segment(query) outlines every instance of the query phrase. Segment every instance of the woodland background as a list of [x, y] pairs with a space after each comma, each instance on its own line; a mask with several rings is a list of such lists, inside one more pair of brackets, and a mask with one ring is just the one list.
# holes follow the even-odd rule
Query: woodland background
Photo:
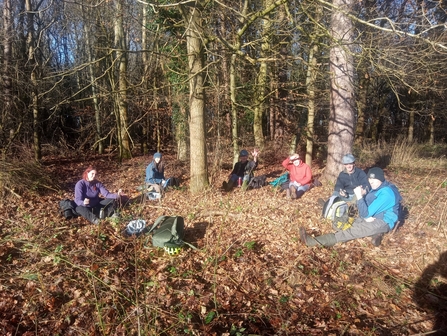
[[[2, 15], [0, 19], [0, 193], [0, 333], [8, 335], [408, 335], [422, 333], [445, 334], [447, 286], [445, 217], [446, 213], [446, 130], [445, 102], [447, 49], [445, 2], [424, 1], [211, 1], [151, 2], [127, 0], [52, 1], [48, 0], [0, 0]], [[334, 178], [341, 169], [341, 156], [352, 151], [362, 169], [380, 165], [402, 193], [406, 210], [400, 229], [386, 237], [381, 247], [374, 249], [367, 238], [326, 249], [307, 249], [298, 240], [299, 225], [316, 235], [332, 231], [329, 223], [322, 219], [317, 199], [331, 195]], [[283, 172], [279, 162], [292, 152], [300, 152], [323, 184], [294, 203], [269, 186], [246, 192], [224, 193], [218, 188], [228, 175], [240, 149], [260, 148], [259, 174], [266, 174], [269, 182]], [[68, 222], [61, 217], [56, 206], [62, 198], [72, 198], [74, 185], [89, 164], [97, 165], [100, 179], [112, 192], [122, 187], [135, 202], [123, 209], [123, 218], [92, 227], [81, 218]], [[152, 223], [159, 215], [182, 215], [188, 225], [186, 239], [200, 250], [185, 249], [173, 258], [153, 247], [145, 238], [123, 238], [122, 231], [130, 219], [143, 218]], [[158, 204], [143, 200], [135, 188], [143, 182], [145, 168], [155, 151], [162, 151], [167, 164], [167, 174], [181, 178], [181, 188], [169, 191]]]

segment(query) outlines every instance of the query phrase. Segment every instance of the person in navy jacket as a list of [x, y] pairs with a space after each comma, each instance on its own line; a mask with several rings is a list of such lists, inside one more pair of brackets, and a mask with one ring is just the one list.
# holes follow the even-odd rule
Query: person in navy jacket
[[314, 246], [318, 245], [327, 246], [332, 246], [337, 243], [365, 237], [372, 237], [371, 243], [375, 246], [380, 246], [383, 238], [384, 234], [392, 230], [399, 219], [399, 211], [402, 198], [396, 186], [386, 180], [382, 168], [374, 167], [368, 171], [368, 180], [372, 189], [364, 196], [363, 189], [360, 185], [353, 190], [357, 199], [357, 204], [359, 215], [355, 220], [350, 228], [336, 232], [316, 237], [312, 237], [306, 233], [304, 228], [300, 228], [300, 239], [308, 246]]
[[337, 179], [334, 187], [334, 191], [333, 196], [338, 196], [342, 200], [347, 201], [351, 201], [355, 200], [355, 196], [354, 189], [361, 185], [365, 193], [371, 189], [368, 180], [366, 173], [361, 169], [355, 166], [355, 157], [351, 154], [347, 154], [343, 156], [342, 161], [344, 168], [340, 173]]

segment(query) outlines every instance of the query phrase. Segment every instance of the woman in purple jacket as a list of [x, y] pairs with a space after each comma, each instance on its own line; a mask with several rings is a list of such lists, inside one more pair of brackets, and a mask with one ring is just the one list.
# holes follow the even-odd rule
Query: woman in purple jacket
[[[75, 202], [77, 205], [76, 212], [92, 223], [97, 225], [102, 218], [113, 216], [113, 217], [117, 217], [117, 213], [115, 213], [117, 205], [117, 200], [124, 196], [120, 188], [117, 193], [111, 193], [105, 188], [103, 184], [96, 179], [97, 170], [90, 165], [84, 172], [81, 180], [78, 181], [75, 186]], [[101, 194], [105, 198], [100, 197]]]

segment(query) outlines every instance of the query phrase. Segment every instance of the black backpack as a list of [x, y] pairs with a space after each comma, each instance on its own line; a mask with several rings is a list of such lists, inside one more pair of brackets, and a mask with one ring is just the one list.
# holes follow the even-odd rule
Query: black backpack
[[59, 204], [61, 214], [68, 220], [79, 216], [79, 215], [75, 210], [77, 206], [75, 202], [69, 199], [65, 199], [60, 201]]
[[175, 177], [170, 177], [172, 178], [168, 178], [167, 182], [166, 187], [179, 187], [180, 183], [179, 179]]
[[262, 187], [266, 185], [266, 176], [264, 175], [260, 175], [262, 176], [259, 176], [252, 178], [248, 185], [248, 188], [251, 189], [257, 189]]

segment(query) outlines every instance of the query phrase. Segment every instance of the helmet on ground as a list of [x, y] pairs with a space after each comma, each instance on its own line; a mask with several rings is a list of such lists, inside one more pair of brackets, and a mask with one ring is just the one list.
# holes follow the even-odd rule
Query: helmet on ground
[[240, 157], [245, 156], [249, 156], [249, 154], [247, 150], [241, 150], [239, 155]]
[[351, 154], [347, 154], [343, 156], [342, 161], [343, 164], [350, 164], [355, 162], [356, 161], [354, 156]]
[[146, 226], [146, 221], [141, 219], [137, 219], [139, 220], [133, 220], [129, 222], [126, 228], [125, 233], [130, 236], [133, 235], [138, 235], [142, 233]]

